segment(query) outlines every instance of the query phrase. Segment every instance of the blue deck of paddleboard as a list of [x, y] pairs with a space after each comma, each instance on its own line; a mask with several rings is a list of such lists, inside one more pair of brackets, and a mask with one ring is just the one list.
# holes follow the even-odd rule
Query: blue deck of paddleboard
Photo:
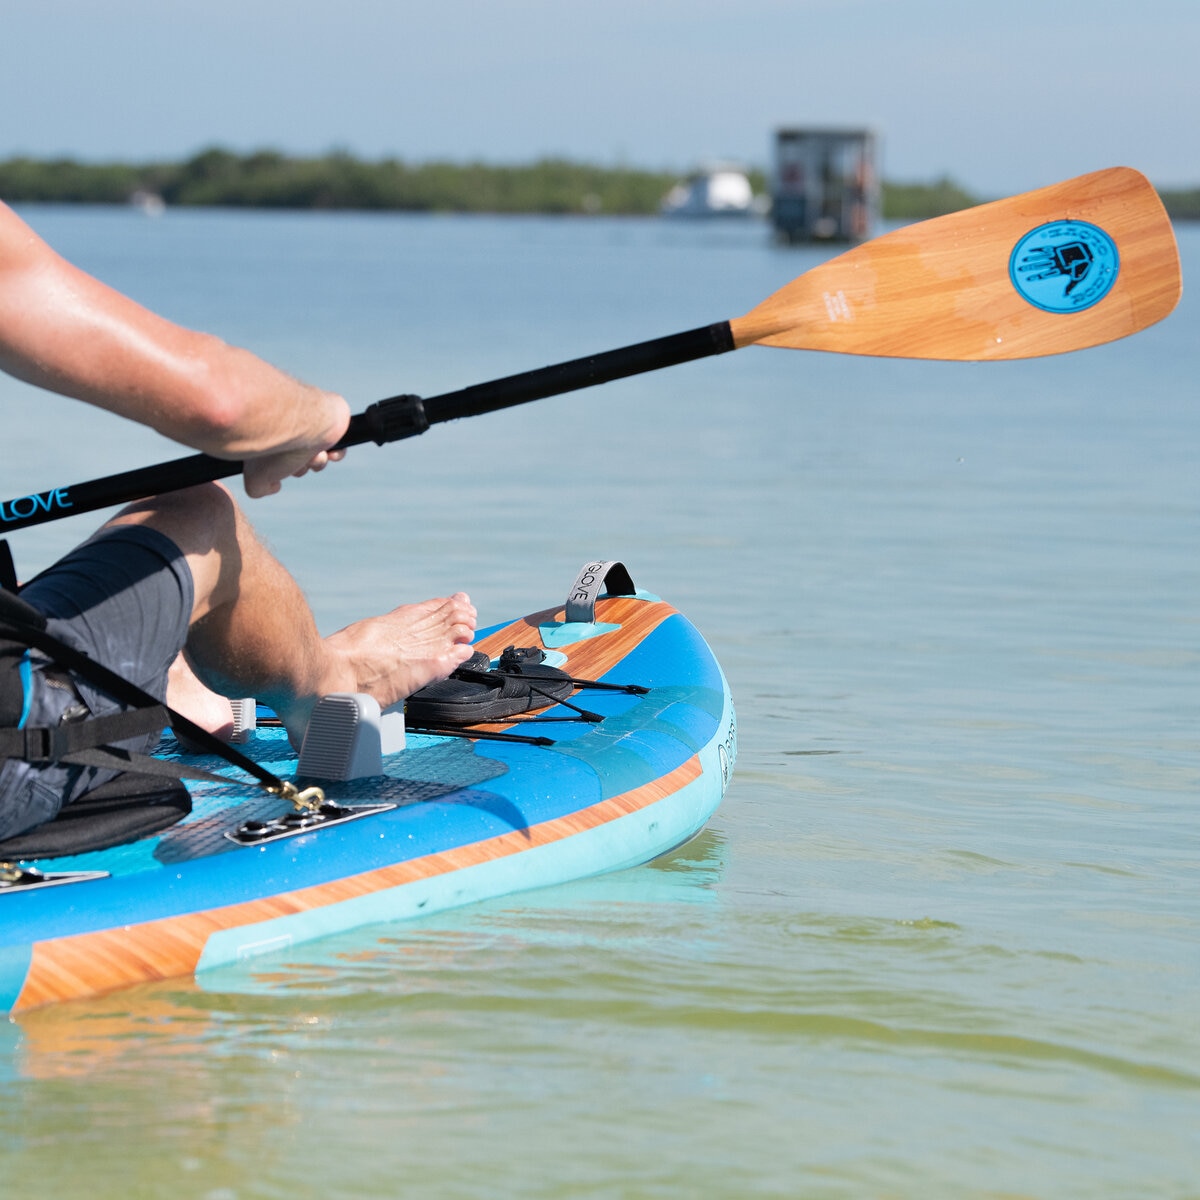
[[[606, 717], [599, 726], [576, 721], [547, 723], [539, 730], [556, 739], [554, 748], [409, 734], [409, 749], [385, 761], [385, 776], [329, 786], [330, 798], [347, 803], [390, 802], [398, 806], [384, 813], [256, 847], [239, 847], [222, 836], [244, 820], [282, 814], [288, 806], [242, 783], [190, 785], [195, 805], [192, 815], [159, 836], [127, 846], [36, 864], [46, 871], [108, 870], [111, 879], [4, 896], [0, 903], [0, 949], [28, 947], [31, 942], [193, 912], [295, 890], [446, 851], [563, 817], [662, 777], [716, 741], [724, 723], [731, 721], [727, 685], [707, 646], [686, 619], [672, 615], [606, 676], [608, 682], [642, 684], [653, 689], [647, 696], [584, 690], [575, 701]], [[281, 730], [263, 730], [249, 747], [249, 753], [280, 774], [292, 775], [296, 760]], [[584, 837], [570, 871], [581, 876], [627, 864], [611, 842]], [[568, 716], [562, 707], [549, 710], [543, 717]], [[526, 875], [525, 886], [538, 886], [535, 872]], [[712, 799], [700, 801], [698, 810], [716, 806]], [[220, 768], [219, 760], [201, 759], [203, 765]]]

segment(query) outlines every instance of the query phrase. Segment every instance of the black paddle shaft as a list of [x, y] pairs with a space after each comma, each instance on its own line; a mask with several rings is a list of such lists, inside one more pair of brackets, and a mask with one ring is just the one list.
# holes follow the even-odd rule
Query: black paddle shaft
[[[735, 346], [728, 321], [496, 380], [427, 399], [406, 394], [377, 402], [353, 417], [336, 450], [371, 442], [381, 445], [423, 433], [430, 425], [485, 413], [734, 350]], [[244, 463], [198, 454], [168, 462], [0, 502], [0, 534], [240, 474]]]

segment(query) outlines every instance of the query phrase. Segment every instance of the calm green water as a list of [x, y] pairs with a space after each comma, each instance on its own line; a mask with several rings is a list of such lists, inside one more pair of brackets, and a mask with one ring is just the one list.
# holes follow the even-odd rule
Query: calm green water
[[[61, 1194], [242, 1200], [253, 1197], [1200, 1197], [1200, 404], [1200, 307], [1192, 293], [1167, 323], [1126, 342], [1061, 359], [981, 366], [886, 362], [756, 349], [446, 427], [386, 450], [368, 449], [252, 511], [330, 629], [368, 610], [465, 586], [489, 622], [558, 598], [587, 556], [622, 557], [639, 583], [675, 601], [708, 635], [740, 705], [741, 759], [725, 804], [697, 842], [647, 868], [329, 941], [295, 958], [29, 1014], [0, 1032], [0, 1159], [6, 1180]], [[404, 390], [428, 394], [740, 314], [822, 256], [771, 248], [761, 228], [635, 222], [170, 213], [156, 222], [125, 213], [39, 209], [26, 214], [64, 253], [172, 317], [216, 331], [349, 396], [356, 407]], [[177, 455], [153, 436], [2, 379], [5, 497]], [[87, 521], [16, 535], [15, 550], [26, 574], [83, 535]], [[1200, 228], [1179, 231], [1186, 278], [1200, 270]]]

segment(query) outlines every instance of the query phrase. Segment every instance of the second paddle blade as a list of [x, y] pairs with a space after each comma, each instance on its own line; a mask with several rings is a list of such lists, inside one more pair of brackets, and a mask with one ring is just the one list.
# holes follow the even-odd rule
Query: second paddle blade
[[868, 355], [951, 360], [987, 360], [1038, 357], [1098, 345], [1137, 332], [1171, 313], [1182, 291], [1179, 258], [1171, 223], [1154, 189], [1140, 172], [1114, 167], [1013, 197], [904, 227], [859, 246], [802, 275], [730, 325], [738, 347], [752, 344]]

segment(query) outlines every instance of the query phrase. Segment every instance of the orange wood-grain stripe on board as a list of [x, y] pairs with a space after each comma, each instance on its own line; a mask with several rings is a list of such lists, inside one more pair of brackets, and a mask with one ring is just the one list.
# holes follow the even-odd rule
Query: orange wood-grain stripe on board
[[[646, 601], [625, 597], [598, 600], [595, 617], [599, 623], [618, 624], [619, 629], [565, 646], [562, 651], [567, 654], [570, 673], [578, 677], [596, 678], [608, 671], [642, 642], [665, 620], [677, 612], [670, 604], [660, 601]], [[561, 606], [524, 617], [480, 640], [477, 646], [495, 657], [508, 646], [543, 646], [539, 626], [563, 620], [564, 610]]]
[[218, 931], [313, 909], [491, 861], [592, 829], [644, 808], [672, 794], [702, 775], [698, 756], [694, 756], [666, 776], [566, 816], [455, 849], [273, 897], [145, 923], [51, 940], [34, 945], [31, 965], [13, 1011], [101, 993], [140, 982], [189, 975], [194, 971], [209, 936]]
[[[564, 669], [575, 678], [599, 679], [649, 636], [661, 623], [678, 611], [666, 602], [641, 600], [629, 597], [600, 598], [596, 605], [596, 619], [599, 623], [620, 625], [619, 629], [563, 647], [568, 659]], [[565, 610], [561, 605], [520, 619], [477, 642], [477, 647], [495, 658], [508, 646], [526, 647], [543, 645], [539, 626], [563, 620]], [[511, 723], [481, 724], [474, 727], [485, 732], [512, 731], [519, 720]], [[624, 683], [646, 683], [643, 679], [614, 680]]]

